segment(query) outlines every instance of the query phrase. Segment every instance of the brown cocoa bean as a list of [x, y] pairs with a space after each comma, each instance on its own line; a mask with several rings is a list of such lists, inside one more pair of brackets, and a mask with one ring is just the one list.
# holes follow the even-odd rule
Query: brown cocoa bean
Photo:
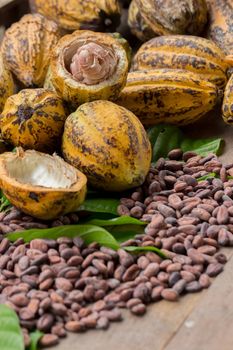
[[44, 334], [40, 339], [39, 344], [41, 345], [39, 346], [45, 347], [49, 347], [57, 345], [59, 343], [59, 339], [57, 335], [53, 334]]
[[51, 329], [55, 320], [53, 315], [50, 313], [48, 313], [43, 315], [38, 319], [37, 324], [37, 329], [43, 332], [49, 332]]
[[21, 320], [25, 321], [32, 320], [34, 318], [35, 314], [33, 311], [25, 307], [23, 309], [22, 307], [19, 311], [19, 316]]
[[98, 259], [93, 259], [92, 262], [93, 266], [97, 268], [101, 274], [103, 274], [105, 276], [109, 275], [108, 274], [108, 270], [105, 264], [103, 263]]
[[147, 284], [141, 283], [134, 289], [133, 294], [133, 298], [140, 299], [145, 303], [148, 303], [150, 300], [150, 291], [146, 285]]
[[120, 203], [130, 209], [134, 207], [135, 201], [129, 198], [121, 198]]
[[104, 316], [100, 317], [97, 321], [97, 323], [96, 328], [99, 329], [107, 329], [109, 326], [109, 321], [107, 317], [102, 317]]
[[137, 264], [140, 269], [144, 269], [148, 266], [150, 262], [149, 259], [144, 256], [142, 256], [138, 258], [137, 263]]
[[215, 255], [215, 258], [219, 263], [224, 264], [227, 262], [227, 258], [223, 253], [219, 253]]
[[229, 217], [228, 211], [226, 207], [223, 205], [218, 208], [217, 217], [216, 216], [218, 224], [220, 224], [220, 225], [228, 223]]
[[160, 264], [160, 269], [162, 270], [166, 270], [168, 266], [172, 264], [172, 261], [169, 259], [164, 259]]
[[[0, 244], [0, 254], [4, 254], [6, 252], [10, 245], [10, 241], [6, 238], [3, 238]], [[0, 228], [1, 230], [1, 225]]]
[[49, 288], [51, 288], [54, 282], [53, 278], [48, 278], [46, 279], [42, 282], [39, 284], [39, 289], [43, 291], [49, 290]]
[[175, 271], [176, 272], [172, 272], [169, 277], [168, 282], [169, 287], [173, 287], [173, 285], [177, 283], [181, 278], [181, 276], [179, 272]]
[[189, 292], [193, 293], [196, 292], [200, 291], [202, 288], [202, 287], [198, 281], [194, 281], [187, 283], [187, 284], [185, 288], [186, 291]]
[[56, 325], [52, 327], [51, 332], [53, 334], [59, 337], [60, 338], [62, 338], [66, 336], [67, 334], [64, 328], [63, 329], [63, 324], [56, 324]]
[[173, 257], [173, 262], [176, 263], [180, 263], [182, 265], [186, 264], [189, 265], [192, 263], [192, 259], [189, 257], [185, 255], [178, 255], [178, 254]]
[[149, 278], [153, 276], [156, 276], [158, 273], [160, 269], [160, 268], [159, 264], [155, 262], [156, 263], [150, 263], [143, 272], [144, 276], [148, 277]]
[[195, 280], [196, 279], [195, 275], [191, 272], [187, 271], [182, 271], [180, 272], [182, 279], [183, 279], [187, 282], [191, 282]]
[[169, 152], [168, 154], [168, 158], [172, 160], [178, 160], [182, 158], [183, 152], [182, 150], [178, 148], [179, 149], [174, 149]]
[[221, 228], [219, 231], [218, 236], [218, 244], [222, 246], [227, 246], [229, 242], [227, 231], [225, 228]]
[[28, 256], [22, 256], [19, 260], [18, 262], [19, 268], [23, 271], [27, 269], [29, 267], [30, 263]]
[[150, 262], [160, 263], [162, 260], [162, 258], [153, 252], [147, 252], [146, 254], [146, 258], [148, 258]]
[[129, 300], [128, 301], [126, 305], [127, 308], [130, 309], [136, 305], [137, 305], [141, 303], [141, 300], [138, 298], [133, 298]]
[[197, 250], [193, 248], [192, 248], [187, 251], [188, 256], [192, 259], [192, 260], [194, 264], [204, 264], [205, 260], [202, 254]]
[[168, 206], [164, 204], [161, 203], [157, 205], [158, 210], [165, 218], [170, 217], [175, 217], [176, 215], [176, 214], [175, 210]]
[[73, 288], [72, 283], [68, 280], [64, 278], [60, 277], [59, 277], [55, 279], [55, 287], [58, 289], [60, 289], [68, 292], [72, 290]]
[[46, 242], [44, 240], [40, 239], [35, 239], [30, 242], [30, 248], [32, 249], [36, 249], [44, 253], [46, 253], [48, 250], [48, 246]]
[[80, 256], [74, 255], [76, 256], [72, 256], [67, 262], [67, 265], [70, 266], [78, 266], [82, 264], [83, 260], [84, 259]]
[[168, 301], [177, 301], [179, 296], [179, 295], [174, 289], [170, 288], [166, 288], [162, 290], [161, 295], [162, 298]]
[[134, 264], [130, 266], [125, 272], [122, 277], [122, 281], [125, 282], [134, 280], [139, 274], [140, 272], [140, 270], [137, 264]]
[[81, 322], [83, 323], [85, 328], [90, 329], [95, 328], [97, 324], [97, 319], [95, 318], [91, 315], [88, 316], [83, 318], [82, 318]]
[[200, 208], [194, 208], [192, 211], [192, 215], [200, 219], [200, 220], [207, 221], [210, 219], [211, 215], [209, 212], [204, 209]]
[[0, 269], [4, 269], [9, 261], [10, 259], [11, 258], [7, 255], [1, 255], [0, 258]]
[[[2, 223], [0, 223], [0, 231], [2, 234], [6, 234], [12, 232], [12, 230], [10, 226]], [[0, 244], [0, 250], [2, 249]]]
[[179, 279], [173, 286], [172, 288], [179, 294], [181, 294], [185, 289], [187, 282], [183, 279]]
[[161, 271], [160, 271], [157, 276], [158, 280], [162, 283], [167, 283], [169, 278], [169, 274], [165, 272]]
[[211, 277], [215, 277], [216, 276], [223, 271], [223, 265], [219, 263], [214, 263], [216, 264], [209, 264], [206, 270], [206, 274]]
[[212, 246], [206, 245], [204, 245], [200, 247], [196, 250], [202, 254], [213, 255], [216, 253], [216, 248]]
[[114, 273], [114, 278], [117, 280], [121, 281], [122, 279], [123, 274], [125, 273], [126, 269], [123, 265], [119, 265], [116, 269]]
[[172, 247], [176, 242], [177, 241], [175, 237], [171, 237], [167, 238], [163, 238], [162, 241], [162, 245], [163, 249], [170, 250]]
[[162, 291], [164, 288], [163, 286], [159, 285], [155, 286], [152, 290], [151, 295], [151, 300], [153, 301], [157, 301], [161, 299], [161, 295]]
[[131, 313], [133, 313], [135, 315], [139, 316], [144, 315], [146, 311], [146, 307], [145, 304], [141, 303], [139, 304], [134, 306], [130, 309]]
[[204, 240], [203, 237], [202, 237], [198, 235], [196, 236], [195, 236], [192, 242], [192, 246], [195, 248], [199, 248], [200, 247], [204, 244]]
[[79, 310], [78, 315], [81, 319], [82, 318], [87, 316], [91, 314], [91, 309], [89, 308], [83, 307]]
[[[118, 308], [114, 308], [111, 310], [104, 310], [100, 311], [100, 317], [105, 317], [110, 321], [117, 322], [122, 320], [122, 316], [121, 312]], [[140, 302], [141, 304], [141, 301]]]
[[27, 306], [29, 302], [29, 298], [23, 293], [19, 293], [12, 295], [9, 299], [12, 303], [19, 307], [23, 307]]
[[83, 295], [84, 299], [88, 301], [91, 301], [94, 297], [95, 290], [93, 285], [88, 285], [84, 288]]
[[48, 310], [50, 308], [52, 303], [51, 304], [51, 299], [48, 297], [47, 297], [41, 301], [40, 304], [40, 308], [43, 310]]
[[166, 270], [168, 273], [177, 272], [175, 271], [180, 271], [182, 267], [183, 266], [179, 263], [171, 263], [173, 264], [169, 264]]
[[142, 216], [144, 212], [144, 211], [140, 206], [137, 206], [133, 207], [130, 211], [130, 216], [134, 217], [135, 218], [140, 219]]
[[79, 321], [68, 321], [65, 325], [65, 329], [70, 332], [83, 332], [85, 329], [85, 327], [83, 323]]
[[123, 249], [119, 249], [118, 252], [120, 264], [127, 268], [128, 267], [134, 263], [134, 259], [133, 256], [128, 253]]
[[132, 289], [134, 288], [128, 288], [130, 289], [126, 289], [122, 291], [120, 296], [120, 300], [125, 301], [125, 302], [132, 298], [134, 290]]
[[176, 210], [178, 209], [179, 210], [183, 207], [183, 203], [180, 197], [176, 194], [171, 194], [170, 196], [169, 194], [168, 200], [168, 204], [169, 202], [170, 206]]
[[211, 282], [211, 281], [208, 275], [206, 274], [201, 274], [200, 279], [199, 277], [199, 282], [202, 288], [208, 288], [210, 286]]

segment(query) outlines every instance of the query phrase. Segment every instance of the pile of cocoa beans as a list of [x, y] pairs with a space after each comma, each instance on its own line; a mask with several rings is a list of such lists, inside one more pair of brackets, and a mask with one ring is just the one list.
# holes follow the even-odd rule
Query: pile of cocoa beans
[[[182, 294], [196, 292], [209, 287], [212, 278], [221, 273], [228, 258], [219, 250], [220, 246], [233, 246], [233, 176], [233, 165], [224, 166], [215, 155], [211, 154], [204, 158], [191, 152], [183, 153], [178, 149], [170, 152], [168, 160], [161, 158], [151, 168], [144, 185], [132, 192], [131, 196], [122, 198], [118, 209], [119, 215], [130, 215], [148, 223], [145, 232], [123, 243], [121, 248], [117, 251], [92, 243], [87, 245], [78, 237], [73, 239], [65, 237], [56, 240], [38, 239], [25, 243], [21, 238], [12, 244], [2, 233], [0, 240], [0, 302], [9, 305], [18, 313], [26, 344], [30, 343], [29, 330], [38, 329], [45, 333], [40, 342], [43, 347], [57, 344], [60, 338], [65, 337], [67, 332], [83, 332], [91, 328], [102, 329], [108, 328], [110, 322], [122, 320], [121, 308], [128, 308], [134, 315], [144, 315], [148, 303], [158, 301], [163, 298], [169, 301], [176, 301]], [[0, 227], [3, 234], [5, 228], [18, 230], [33, 220], [14, 209], [9, 213], [2, 214]], [[139, 254], [131, 254], [123, 249], [126, 245], [145, 246], [153, 246], [161, 249], [167, 258], [163, 259], [152, 251]], [[71, 216], [62, 224], [78, 221], [78, 217]], [[53, 222], [46, 226], [57, 226]]]

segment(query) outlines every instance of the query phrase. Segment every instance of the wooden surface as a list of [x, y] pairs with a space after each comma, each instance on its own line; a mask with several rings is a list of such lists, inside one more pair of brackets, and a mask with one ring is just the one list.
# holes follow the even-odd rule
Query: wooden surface
[[[196, 294], [190, 294], [183, 297], [176, 303], [161, 301], [148, 306], [148, 310], [145, 316], [141, 317], [132, 316], [127, 310], [123, 312], [124, 319], [123, 322], [112, 324], [108, 331], [101, 331], [93, 330], [83, 334], [71, 334], [65, 339], [61, 341], [60, 345], [50, 349], [59, 350], [177, 350], [233, 350], [233, 248], [223, 250], [227, 255], [229, 259], [222, 274], [212, 281], [214, 282], [209, 289]], [[226, 142], [223, 155], [221, 157], [224, 163], [233, 163], [233, 128], [223, 123], [220, 116], [220, 110], [214, 113], [210, 113], [209, 117], [194, 126], [187, 127], [183, 130], [187, 135], [198, 137], [208, 137], [212, 136], [223, 137]], [[11, 3], [21, 3], [25, 0], [0, 0], [0, 11], [3, 4], [5, 8]], [[9, 24], [12, 19], [8, 11]], [[0, 12], [0, 26], [2, 16]], [[13, 16], [20, 16], [17, 12]], [[126, 19], [122, 23], [126, 23]]]

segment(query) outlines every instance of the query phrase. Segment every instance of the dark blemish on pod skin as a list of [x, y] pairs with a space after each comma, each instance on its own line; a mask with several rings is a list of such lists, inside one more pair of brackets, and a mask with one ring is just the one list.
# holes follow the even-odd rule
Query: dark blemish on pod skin
[[38, 195], [34, 192], [30, 192], [29, 194], [29, 198], [37, 202], [39, 202], [39, 200]]

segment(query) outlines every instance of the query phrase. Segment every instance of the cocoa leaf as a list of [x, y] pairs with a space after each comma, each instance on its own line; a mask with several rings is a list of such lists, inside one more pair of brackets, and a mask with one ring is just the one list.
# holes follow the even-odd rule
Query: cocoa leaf
[[5, 305], [1, 304], [0, 307], [0, 349], [3, 350], [24, 350], [24, 346], [23, 335], [21, 331], [21, 330], [18, 317], [14, 310]]

